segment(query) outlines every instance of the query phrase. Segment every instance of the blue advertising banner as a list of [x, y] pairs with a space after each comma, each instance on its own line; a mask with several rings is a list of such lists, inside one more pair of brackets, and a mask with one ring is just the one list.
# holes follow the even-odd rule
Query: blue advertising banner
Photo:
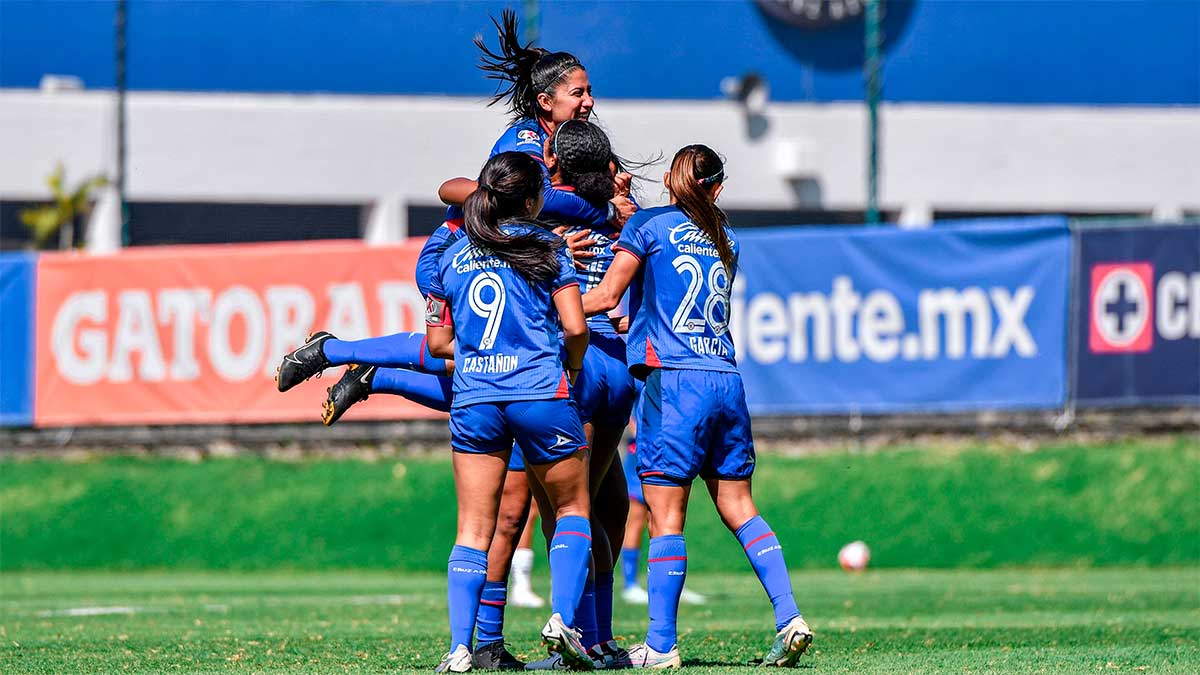
[[1200, 402], [1200, 225], [1106, 227], [1076, 229], [1078, 260], [1075, 312], [1078, 323], [1074, 397], [1081, 405], [1186, 405]]
[[777, 229], [741, 232], [740, 272], [734, 291], [731, 324], [751, 411], [756, 414], [935, 411], [1050, 408], [1063, 405], [1066, 393], [1066, 332], [1071, 240], [1064, 217], [1043, 217], [939, 226], [922, 232], [891, 228]]
[[22, 426], [33, 424], [34, 317], [36, 255], [29, 253], [0, 253], [0, 374], [0, 425]]

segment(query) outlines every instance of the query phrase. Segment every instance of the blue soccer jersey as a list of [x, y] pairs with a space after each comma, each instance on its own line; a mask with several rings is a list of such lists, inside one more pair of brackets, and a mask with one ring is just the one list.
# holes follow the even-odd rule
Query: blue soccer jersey
[[[597, 286], [612, 263], [615, 256], [612, 246], [620, 238], [620, 230], [609, 223], [598, 225], [588, 223], [578, 218], [556, 218], [552, 215], [545, 219], [552, 225], [563, 225], [567, 227], [565, 234], [569, 235], [585, 230], [592, 231], [587, 237], [596, 241], [588, 250], [594, 257], [586, 259], [586, 268], [582, 270], [577, 269], [576, 273], [582, 292], [586, 293]], [[596, 334], [616, 335], [616, 331], [606, 315], [597, 315], [588, 318], [589, 329]], [[565, 186], [555, 186], [555, 192], [573, 192], [573, 188]]]
[[[455, 332], [454, 408], [481, 402], [537, 400], [568, 397], [570, 393], [560, 356], [559, 319], [551, 296], [565, 288], [578, 285], [569, 253], [564, 247], [557, 254], [559, 272], [550, 283], [531, 283], [493, 253], [475, 246], [465, 236], [448, 248], [442, 257], [439, 272], [430, 289], [431, 309], [439, 302], [444, 302]], [[531, 224], [503, 225], [504, 232], [511, 234], [535, 233], [550, 238], [555, 236]], [[437, 321], [442, 312], [435, 309], [431, 314], [430, 321]]]
[[[712, 241], [678, 207], [666, 206], [637, 212], [626, 225], [616, 247], [637, 257], [642, 263], [629, 291], [630, 327], [628, 338], [627, 361], [634, 375], [644, 378], [651, 369], [661, 367], [730, 372], [737, 372], [733, 342], [729, 333], [730, 299], [734, 271], [726, 269]], [[732, 229], [726, 228], [737, 261], [738, 246]]]
[[441, 257], [448, 248], [464, 236], [463, 223], [463, 215], [461, 207], [451, 205], [447, 210], [445, 221], [430, 235], [419, 254], [415, 268], [415, 278], [416, 284], [422, 296], [428, 296], [431, 289], [440, 270]]
[[525, 152], [534, 158], [543, 168], [543, 192], [544, 200], [542, 219], [576, 220], [598, 227], [604, 225], [608, 220], [608, 209], [598, 209], [585, 200], [568, 191], [556, 190], [551, 185], [543, 156], [545, 140], [550, 134], [539, 120], [526, 118], [519, 121], [509, 127], [493, 146], [488, 158], [503, 152], [510, 151]]

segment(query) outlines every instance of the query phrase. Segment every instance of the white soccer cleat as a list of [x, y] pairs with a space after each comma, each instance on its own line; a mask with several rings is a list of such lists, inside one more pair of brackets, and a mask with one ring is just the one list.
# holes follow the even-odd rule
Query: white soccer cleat
[[[564, 662], [561, 655], [557, 653], [553, 653], [548, 657], [539, 661], [531, 662], [525, 665], [525, 670], [576, 670]], [[594, 663], [596, 669], [601, 669], [605, 667], [599, 662]]]
[[435, 672], [442, 673], [463, 673], [471, 670], [472, 666], [472, 656], [467, 646], [460, 644], [451, 652], [444, 655], [440, 664], [436, 667]]
[[681, 602], [691, 605], [704, 605], [707, 601], [706, 596], [692, 591], [685, 587], [682, 590], [680, 597]]
[[764, 657], [761, 665], [765, 667], [793, 667], [802, 654], [806, 651], [813, 641], [813, 633], [801, 616], [797, 616], [777, 632], [772, 647]]
[[621, 595], [623, 601], [630, 604], [641, 605], [648, 605], [648, 592], [640, 586], [635, 585], [624, 588]]
[[538, 661], [532, 661], [526, 664], [524, 669], [528, 671], [541, 670], [571, 670], [568, 666], [564, 664], [561, 655], [556, 652], [546, 658]]
[[529, 608], [541, 608], [545, 606], [545, 600], [534, 592], [527, 586], [516, 585], [510, 590], [507, 602], [508, 604], [516, 607]]
[[662, 653], [655, 650], [644, 643], [638, 643], [630, 648], [628, 652], [632, 668], [656, 669], [677, 668], [681, 667], [681, 661], [677, 645], [672, 647], [668, 652]]
[[596, 664], [588, 654], [587, 650], [582, 644], [582, 636], [580, 632], [566, 625], [559, 613], [553, 613], [541, 631], [542, 641], [550, 653], [561, 655], [564, 664], [574, 669], [591, 670], [596, 669]]

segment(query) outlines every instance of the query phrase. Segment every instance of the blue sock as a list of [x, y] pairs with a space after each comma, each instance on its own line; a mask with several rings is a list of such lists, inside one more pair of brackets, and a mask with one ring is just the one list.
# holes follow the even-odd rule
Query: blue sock
[[371, 393], [384, 393], [398, 395], [422, 405], [443, 412], [450, 412], [453, 395], [451, 378], [444, 376], [436, 376], [425, 373], [393, 368], [378, 368], [371, 382]]
[[425, 333], [402, 332], [385, 336], [352, 341], [333, 339], [326, 340], [322, 345], [322, 350], [328, 360], [334, 365], [343, 365], [352, 363], [409, 369], [440, 375], [446, 375], [446, 364], [444, 359], [435, 358], [429, 353]]
[[687, 564], [686, 547], [683, 535], [668, 535], [651, 538], [649, 547], [647, 585], [649, 597], [649, 626], [645, 643], [657, 652], [667, 652], [677, 644], [677, 615], [680, 596], [684, 585]]
[[557, 520], [548, 556], [551, 572], [551, 604], [553, 613], [559, 613], [567, 626], [575, 626], [576, 614], [586, 581], [591, 554], [591, 526], [588, 518], [579, 516], [566, 516]]
[[582, 632], [582, 640], [584, 647], [589, 649], [597, 644], [597, 620], [595, 600], [596, 585], [594, 581], [588, 580], [585, 584], [578, 606], [573, 626]]
[[613, 607], [614, 577], [612, 570], [605, 572], [597, 572], [595, 576], [595, 605], [597, 625], [597, 643], [601, 644], [614, 639], [612, 624]]
[[621, 562], [624, 584], [625, 588], [636, 586], [638, 577], [641, 549], [640, 548], [624, 548], [621, 552]]
[[464, 645], [470, 649], [482, 592], [486, 580], [487, 552], [463, 546], [455, 545], [448, 560], [448, 598], [451, 635], [450, 651], [454, 651], [459, 644]]
[[773, 605], [777, 631], [800, 614], [795, 601], [788, 571], [778, 539], [761, 516], [755, 516], [737, 530], [736, 537], [742, 545], [755, 572]]
[[483, 588], [476, 620], [476, 642], [481, 645], [496, 642], [503, 640], [503, 631], [504, 613], [507, 595], [507, 583], [503, 581], [486, 581]]

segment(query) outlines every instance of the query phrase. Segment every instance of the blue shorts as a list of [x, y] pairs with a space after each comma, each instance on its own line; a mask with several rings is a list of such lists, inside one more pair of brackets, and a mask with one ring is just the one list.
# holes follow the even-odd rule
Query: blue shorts
[[638, 474], [642, 482], [655, 485], [688, 485], [698, 476], [705, 479], [745, 480], [751, 477], [755, 464], [755, 453], [742, 380], [739, 373], [680, 369], [655, 369], [646, 379], [637, 433]]
[[579, 419], [575, 402], [569, 399], [550, 399], [532, 401], [482, 402], [452, 409], [450, 416], [451, 446], [454, 451], [476, 454], [481, 454], [512, 450], [515, 442], [521, 447], [512, 454], [520, 452], [525, 460], [532, 464], [550, 463], [567, 457], [586, 446], [582, 425]]
[[619, 336], [593, 332], [589, 348], [585, 354], [583, 367], [572, 389], [572, 397], [578, 402], [581, 421], [614, 428], [622, 428], [628, 423], [636, 396], [635, 380], [630, 374], [625, 360], [626, 342]]

